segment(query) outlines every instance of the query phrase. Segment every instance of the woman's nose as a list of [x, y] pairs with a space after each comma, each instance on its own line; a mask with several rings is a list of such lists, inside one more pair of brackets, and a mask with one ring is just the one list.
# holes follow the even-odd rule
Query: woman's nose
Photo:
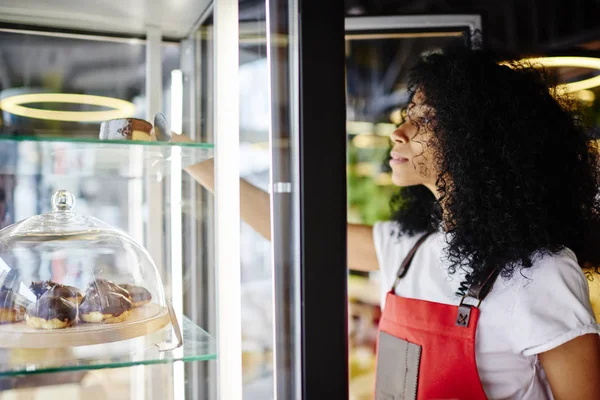
[[391, 133], [390, 137], [392, 141], [392, 142], [397, 143], [403, 143], [403, 144], [408, 142], [408, 138], [406, 130], [407, 130], [407, 125], [408, 124], [404, 123], [400, 125]]

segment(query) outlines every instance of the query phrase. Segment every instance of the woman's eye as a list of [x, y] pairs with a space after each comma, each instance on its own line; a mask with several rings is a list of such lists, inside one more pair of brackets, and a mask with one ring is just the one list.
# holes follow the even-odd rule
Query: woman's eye
[[408, 118], [407, 114], [407, 110], [406, 108], [402, 108], [391, 116], [390, 118], [394, 124], [396, 128], [398, 128], [403, 124], [407, 122]]

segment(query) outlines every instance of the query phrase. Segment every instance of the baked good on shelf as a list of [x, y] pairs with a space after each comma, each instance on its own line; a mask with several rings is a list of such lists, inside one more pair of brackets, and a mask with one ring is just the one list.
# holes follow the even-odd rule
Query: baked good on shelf
[[16, 303], [16, 295], [9, 289], [3, 287], [0, 291], [0, 324], [11, 323], [19, 322], [23, 320], [25, 316], [25, 307], [21, 305]]
[[95, 279], [89, 286], [79, 307], [79, 316], [82, 321], [90, 323], [116, 323], [125, 321], [130, 314], [133, 308], [130, 294], [126, 290], [110, 281], [102, 279]]
[[146, 304], [151, 301], [152, 297], [149, 291], [141, 286], [137, 286], [129, 284], [119, 284], [119, 286], [126, 290], [130, 294], [132, 303], [134, 308], [140, 307]]
[[32, 328], [37, 329], [62, 329], [70, 326], [77, 320], [77, 306], [63, 297], [51, 295], [47, 292], [36, 301], [27, 307], [25, 317], [27, 325]]
[[152, 124], [145, 120], [133, 118], [124, 118], [105, 121], [101, 123], [99, 138], [102, 140], [127, 140], [156, 141], [156, 135], [152, 132]]
[[29, 287], [30, 289], [36, 297], [38, 299], [44, 295], [48, 290], [50, 286], [56, 283], [49, 281], [35, 281], [31, 283]]
[[95, 280], [90, 283], [86, 292], [86, 295], [92, 292], [112, 292], [120, 294], [128, 298], [131, 302], [131, 296], [129, 292], [121, 286], [114, 283], [114, 282], [104, 279], [100, 278], [96, 278]]
[[53, 297], [62, 297], [75, 304], [79, 304], [83, 298], [84, 292], [76, 287], [64, 285], [51, 281], [38, 281], [30, 283], [30, 288], [38, 300], [43, 296], [46, 295]]
[[79, 308], [81, 320], [88, 323], [115, 323], [125, 321], [130, 314], [133, 308], [131, 301], [127, 298], [119, 293], [111, 292], [100, 293], [96, 291], [91, 293], [86, 294]]

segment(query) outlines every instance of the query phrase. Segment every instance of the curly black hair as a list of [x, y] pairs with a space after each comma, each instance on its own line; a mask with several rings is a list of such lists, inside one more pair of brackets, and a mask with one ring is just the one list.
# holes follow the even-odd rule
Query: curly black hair
[[[448, 256], [451, 274], [459, 268], [467, 270], [467, 283], [482, 282], [496, 268], [503, 277], [510, 278], [517, 267], [529, 268], [537, 255], [557, 253], [567, 247], [579, 254], [584, 254], [591, 233], [596, 232], [600, 215], [598, 147], [583, 125], [572, 100], [552, 88], [552, 77], [543, 68], [516, 61], [509, 61], [497, 53], [455, 45], [440, 52], [424, 55], [409, 72], [409, 91], [412, 97], [418, 91], [423, 93], [426, 104], [435, 110], [429, 127], [434, 133], [431, 143], [439, 170], [437, 186], [441, 196], [438, 202], [424, 186], [403, 188], [391, 201], [395, 209], [394, 219], [400, 223], [400, 234], [424, 231], [441, 223], [448, 233]], [[443, 204], [444, 214], [438, 212]]]

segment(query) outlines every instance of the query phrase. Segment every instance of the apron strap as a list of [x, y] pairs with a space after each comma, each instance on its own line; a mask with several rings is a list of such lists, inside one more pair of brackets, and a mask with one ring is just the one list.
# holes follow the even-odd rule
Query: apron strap
[[404, 277], [408, 270], [410, 266], [416, 252], [423, 242], [435, 231], [430, 230], [420, 237], [415, 244], [408, 253], [404, 260], [402, 262], [400, 266], [396, 275], [396, 278], [393, 285], [390, 290], [390, 292], [393, 292], [398, 283], [402, 277]]
[[[466, 327], [468, 326], [472, 308], [479, 308], [483, 300], [489, 293], [499, 274], [499, 269], [495, 269], [482, 281], [471, 285], [465, 295], [461, 299], [459, 305], [455, 324], [457, 326]], [[472, 305], [464, 303], [465, 299], [469, 297], [476, 300], [476, 305]]]
[[466, 297], [471, 297], [475, 299], [480, 303], [489, 293], [499, 274], [499, 270], [495, 268], [483, 281], [476, 283], [472, 284], [469, 288]]

